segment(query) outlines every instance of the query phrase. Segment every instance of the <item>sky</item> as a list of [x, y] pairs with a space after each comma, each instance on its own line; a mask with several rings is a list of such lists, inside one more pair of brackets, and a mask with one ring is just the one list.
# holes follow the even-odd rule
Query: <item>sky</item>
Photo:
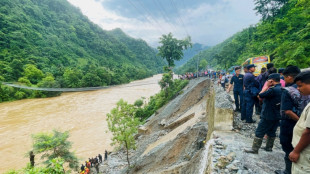
[[220, 43], [237, 32], [252, 25], [258, 23], [261, 17], [257, 15], [254, 9], [254, 0], [67, 0], [72, 4], [80, 9], [90, 20], [106, 30], [111, 30], [117, 28], [121, 29], [130, 36], [136, 38], [140, 38], [146, 41], [150, 46], [157, 47], [159, 44], [159, 38], [164, 34], [172, 33], [175, 38], [183, 39], [190, 35], [193, 43], [199, 43], [208, 46], [213, 46]]

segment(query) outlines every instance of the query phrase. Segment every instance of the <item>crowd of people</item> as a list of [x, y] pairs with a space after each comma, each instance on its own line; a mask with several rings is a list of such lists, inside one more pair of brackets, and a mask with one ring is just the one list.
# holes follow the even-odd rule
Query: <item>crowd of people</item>
[[[88, 161], [85, 161], [85, 164], [81, 164], [80, 170], [80, 174], [89, 174], [92, 169], [95, 168], [96, 172], [99, 173], [99, 166], [103, 161], [102, 156], [101, 154], [97, 154], [99, 155], [94, 158], [89, 158]], [[108, 153], [105, 149], [104, 157], [104, 161], [106, 161], [108, 157]]]
[[253, 74], [256, 66], [253, 63], [244, 68], [245, 75], [240, 74], [241, 67], [235, 67], [235, 73], [230, 80], [228, 88], [226, 90], [225, 82], [227, 78], [224, 73], [220, 78], [219, 82], [228, 93], [233, 86], [233, 93], [235, 101], [236, 111], [241, 112], [241, 119], [250, 124], [257, 121], [252, 118], [255, 105], [255, 113], [261, 117], [255, 132], [255, 137], [251, 148], [243, 150], [247, 153], [252, 153], [257, 154], [262, 144], [264, 136], [267, 138], [266, 145], [263, 149], [268, 152], [271, 152], [276, 138], [276, 131], [280, 126], [280, 143], [285, 154], [284, 158], [285, 164], [285, 169], [274, 171], [278, 174], [297, 174], [310, 173], [310, 98], [310, 71], [306, 71], [302, 72], [297, 66], [288, 65], [285, 69], [281, 68], [277, 70], [272, 63], [268, 63], [266, 68], [262, 68], [261, 74], [256, 77]]
[[208, 77], [212, 79], [214, 79], [221, 78], [223, 73], [222, 71], [205, 70], [203, 71], [199, 71], [198, 73], [196, 72], [192, 73], [194, 72], [188, 72], [184, 74], [180, 75], [179, 74], [179, 79], [185, 80], [185, 79], [189, 80], [194, 79], [198, 77]]

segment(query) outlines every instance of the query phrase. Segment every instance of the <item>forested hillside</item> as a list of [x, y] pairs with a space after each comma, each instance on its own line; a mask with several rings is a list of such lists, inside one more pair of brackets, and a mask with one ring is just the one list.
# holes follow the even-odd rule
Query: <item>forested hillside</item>
[[[78, 10], [65, 0], [0, 0], [0, 81], [20, 82], [29, 86], [50, 87], [82, 87], [111, 85], [129, 82], [131, 80], [144, 78], [160, 72], [165, 64], [161, 57], [156, 56], [156, 50], [150, 47], [142, 40], [134, 39], [128, 36], [119, 29], [111, 31], [105, 31], [93, 23]], [[1, 91], [0, 101], [6, 101], [15, 98], [21, 98], [46, 96], [46, 94], [22, 90], [17, 90], [2, 86]]]
[[262, 55], [269, 55], [277, 67], [284, 67], [288, 65], [297, 65], [302, 68], [309, 67], [310, 65], [310, 0], [267, 0], [266, 2], [272, 3], [275, 5], [267, 4], [262, 4], [263, 1], [255, 0], [256, 4], [255, 10], [262, 16], [261, 22], [254, 26], [251, 26], [236, 34], [222, 43], [196, 56], [185, 65], [179, 69], [182, 73], [195, 70], [195, 64], [192, 62], [196, 62], [198, 56], [207, 61], [212, 67], [221, 69], [224, 68], [228, 68], [233, 65], [241, 65], [247, 58]]
[[211, 47], [207, 46], [205, 46], [201, 44], [197, 43], [194, 43], [192, 47], [185, 50], [183, 52], [184, 55], [182, 59], [180, 60], [175, 61], [176, 68], [177, 67], [178, 67], [184, 64], [198, 53], [201, 51], [205, 50]]

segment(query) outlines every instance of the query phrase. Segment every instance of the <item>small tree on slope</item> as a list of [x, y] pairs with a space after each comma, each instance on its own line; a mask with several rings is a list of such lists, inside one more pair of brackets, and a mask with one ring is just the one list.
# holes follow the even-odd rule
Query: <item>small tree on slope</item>
[[129, 104], [121, 99], [117, 104], [116, 108], [112, 109], [110, 114], [107, 114], [107, 118], [108, 126], [109, 130], [111, 131], [113, 135], [112, 142], [113, 146], [115, 144], [121, 147], [125, 147], [126, 148], [128, 165], [130, 166], [129, 155], [129, 150], [131, 149], [135, 149], [135, 140], [134, 136], [138, 131], [138, 126], [143, 123], [141, 123], [139, 119], [134, 117], [135, 113], [137, 109], [134, 105]]

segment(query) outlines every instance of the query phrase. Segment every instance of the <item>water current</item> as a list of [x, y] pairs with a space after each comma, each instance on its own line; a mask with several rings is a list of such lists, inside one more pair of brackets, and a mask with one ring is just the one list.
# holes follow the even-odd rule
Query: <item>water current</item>
[[73, 143], [72, 150], [76, 152], [77, 156], [82, 160], [86, 160], [90, 157], [95, 157], [99, 153], [103, 154], [105, 150], [112, 151], [113, 147], [110, 145], [112, 136], [107, 127], [106, 116], [121, 98], [131, 103], [140, 98], [145, 97], [147, 102], [149, 97], [159, 92], [160, 88], [157, 82], [161, 79], [161, 75], [157, 75], [143, 80], [135, 81], [129, 84], [95, 91], [64, 93], [58, 97], [39, 99], [28, 99], [12, 102], [0, 103], [0, 152], [1, 156], [0, 161], [0, 174], [12, 168], [19, 169], [25, 166], [29, 160], [25, 155], [31, 148], [32, 142], [31, 135], [40, 132], [50, 132], [54, 129], [65, 131], [70, 131], [70, 136], [69, 140]]

